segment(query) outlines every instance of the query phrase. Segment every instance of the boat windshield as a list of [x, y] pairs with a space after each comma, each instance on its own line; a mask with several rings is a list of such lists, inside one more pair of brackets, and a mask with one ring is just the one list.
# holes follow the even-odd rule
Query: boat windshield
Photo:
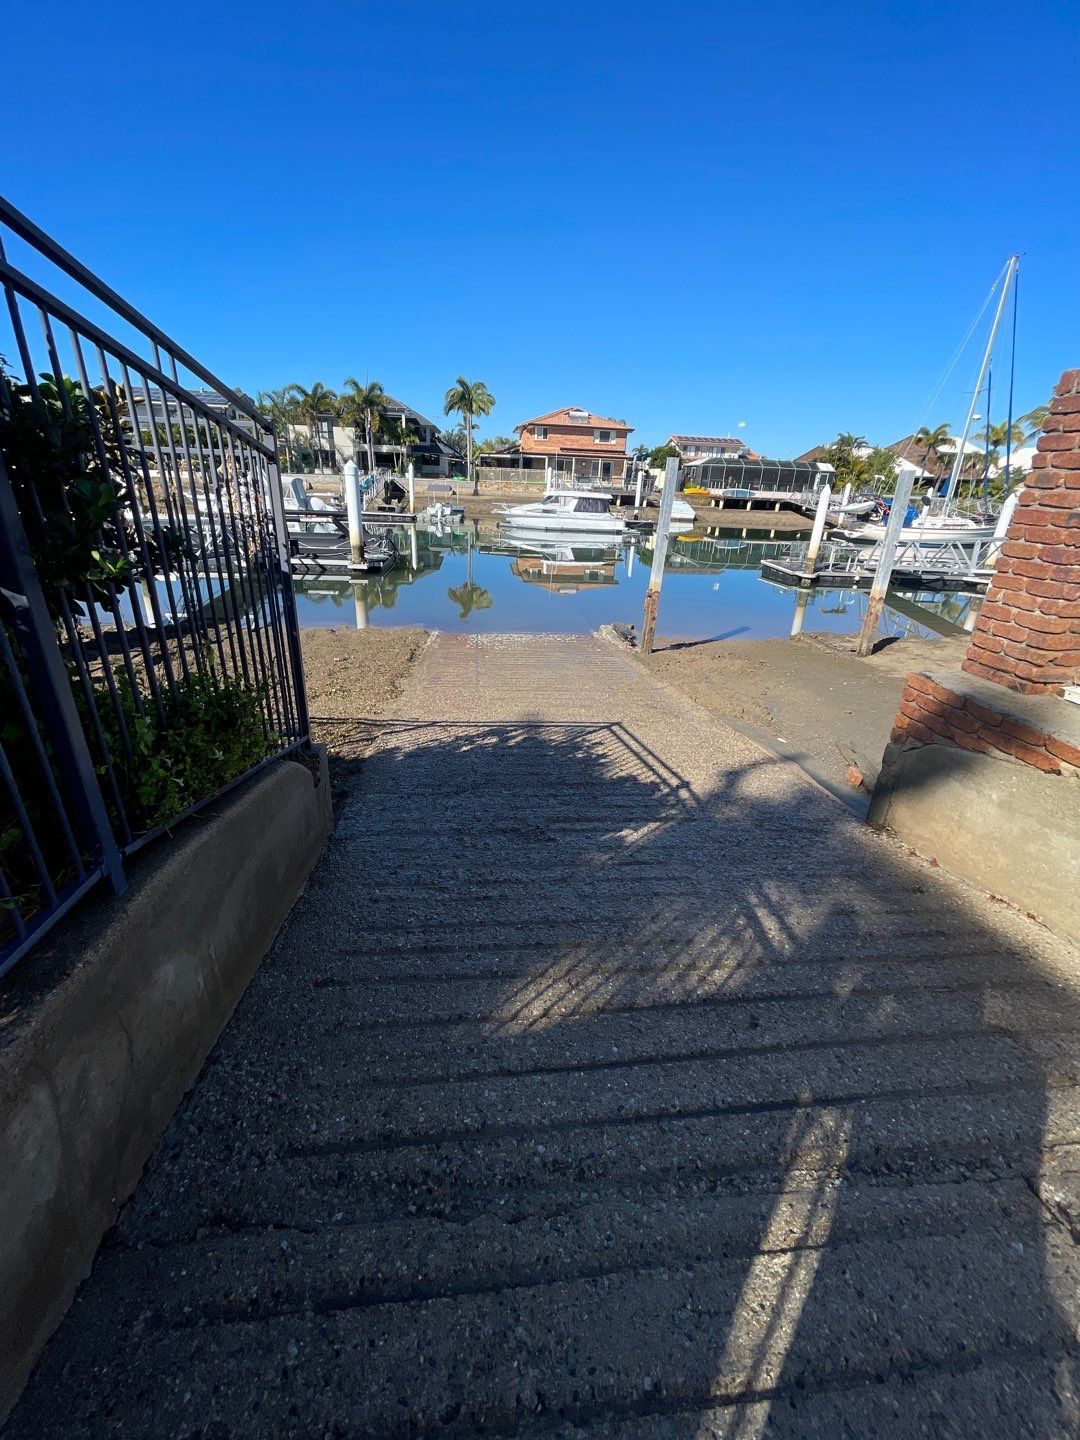
[[584, 496], [578, 498], [574, 507], [575, 513], [608, 513], [610, 502], [606, 497], [598, 497]]

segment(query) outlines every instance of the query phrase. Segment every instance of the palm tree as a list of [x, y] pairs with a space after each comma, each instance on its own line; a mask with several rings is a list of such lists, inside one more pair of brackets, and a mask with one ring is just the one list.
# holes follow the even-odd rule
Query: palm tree
[[373, 438], [378, 419], [387, 403], [388, 397], [381, 383], [377, 381], [361, 382], [350, 376], [344, 382], [344, 388], [348, 393], [344, 396], [342, 412], [347, 422], [353, 426], [354, 436], [362, 424], [364, 429], [368, 459], [369, 472], [374, 474], [375, 462]]
[[1041, 404], [1019, 418], [1018, 424], [1024, 427], [1024, 441], [1028, 444], [1034, 444], [1044, 429], [1049, 416], [1049, 406]]
[[468, 382], [463, 376], [459, 376], [455, 384], [446, 393], [444, 399], [444, 414], [460, 413], [466, 429], [466, 453], [467, 479], [473, 479], [473, 493], [478, 494], [478, 483], [473, 477], [472, 457], [473, 445], [472, 437], [474, 417], [489, 415], [497, 402], [483, 382]]
[[1017, 448], [1024, 444], [1026, 436], [1023, 426], [1018, 422], [1013, 422], [1011, 429], [1007, 421], [987, 426], [982, 477], [984, 492], [989, 500], [991, 476], [996, 480], [1003, 470], [1002, 451], [1006, 447]]
[[923, 469], [928, 471], [931, 454], [939, 468], [944, 466], [943, 447], [950, 438], [949, 429], [946, 424], [940, 424], [932, 429], [924, 425], [914, 434], [913, 443], [923, 447]]
[[[296, 412], [299, 418], [310, 427], [312, 446], [316, 453], [319, 472], [323, 473], [323, 439], [320, 435], [320, 426], [328, 416], [332, 420], [337, 417], [340, 406], [339, 396], [321, 382], [316, 381], [309, 390], [298, 384], [288, 387], [294, 391]], [[328, 449], [333, 450], [332, 429]]]
[[286, 468], [291, 471], [294, 467], [294, 458], [291, 427], [295, 417], [294, 398], [295, 386], [291, 385], [274, 390], [259, 391], [256, 402], [260, 410], [269, 415], [275, 425], [275, 429], [283, 441]]
[[385, 441], [395, 453], [395, 469], [400, 473], [405, 473], [408, 463], [409, 447], [418, 441], [419, 436], [416, 424], [404, 416], [385, 421], [382, 428]]
[[848, 432], [840, 432], [831, 448], [845, 456], [853, 456], [857, 451], [868, 448], [868, 443], [865, 437]]
[[491, 608], [494, 603], [494, 599], [486, 588], [473, 581], [473, 558], [472, 535], [467, 536], [467, 555], [466, 578], [462, 585], [448, 588], [447, 595], [459, 608], [459, 618], [466, 619], [473, 611]]

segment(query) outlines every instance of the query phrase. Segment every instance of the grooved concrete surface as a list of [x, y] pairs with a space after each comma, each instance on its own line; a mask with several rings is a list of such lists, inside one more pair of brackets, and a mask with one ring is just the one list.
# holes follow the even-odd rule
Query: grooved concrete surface
[[326, 857], [167, 1135], [5, 1432], [5, 1440], [63, 1437], [398, 1436], [477, 1433], [603, 1437], [1071, 1436], [1080, 1433], [1076, 1345], [1080, 1287], [1080, 1002], [1076, 956], [1044, 932], [871, 833], [797, 773], [680, 699], [602, 641], [530, 636], [438, 636], [426, 651], [343, 809]]

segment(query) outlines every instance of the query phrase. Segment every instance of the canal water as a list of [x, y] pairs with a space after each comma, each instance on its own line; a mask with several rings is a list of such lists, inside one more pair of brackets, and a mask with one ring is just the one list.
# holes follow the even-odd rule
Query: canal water
[[[640, 623], [652, 556], [650, 536], [621, 537], [617, 543], [550, 535], [511, 537], [485, 522], [467, 521], [446, 529], [416, 529], [415, 548], [407, 527], [395, 529], [401, 559], [393, 570], [357, 582], [314, 567], [295, 581], [299, 616], [302, 626], [415, 626], [446, 631], [488, 632], [587, 633], [608, 622]], [[857, 591], [832, 589], [800, 593], [760, 578], [761, 560], [783, 555], [791, 542], [805, 538], [805, 531], [771, 532], [767, 538], [746, 538], [740, 530], [698, 529], [672, 537], [662, 592], [658, 634], [693, 639], [761, 639], [790, 635], [800, 603], [802, 629], [848, 633], [860, 629], [867, 598]], [[967, 595], [892, 596], [881, 626], [884, 634], [927, 636], [955, 633], [971, 622], [978, 600]]]

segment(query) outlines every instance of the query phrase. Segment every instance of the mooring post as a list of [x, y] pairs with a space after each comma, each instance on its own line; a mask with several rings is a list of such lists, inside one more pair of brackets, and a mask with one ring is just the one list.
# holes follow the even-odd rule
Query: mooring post
[[811, 593], [809, 589], [802, 589], [798, 592], [790, 632], [790, 637], [795, 638], [802, 633], [804, 620]]
[[369, 623], [366, 581], [354, 580], [352, 584], [354, 599], [355, 626], [358, 630], [368, 628]]
[[343, 476], [349, 537], [351, 565], [362, 566], [364, 559], [364, 547], [362, 517], [363, 509], [359, 468], [355, 461], [348, 461], [344, 467]]
[[414, 462], [410, 461], [407, 467], [408, 506], [410, 515], [415, 515], [415, 469]]
[[639, 461], [636, 468], [635, 477], [635, 510], [639, 510], [642, 503], [642, 497], [645, 468], [643, 464]]
[[910, 501], [914, 475], [909, 473], [900, 475], [897, 481], [889, 518], [874, 577], [856, 653], [861, 657], [869, 653], [875, 641], [886, 594], [889, 586], [897, 547]]
[[817, 560], [824, 531], [832, 493], [830, 485], [825, 484], [820, 493], [805, 560], [805, 570], [811, 574], [816, 568]]
[[640, 651], [646, 655], [651, 652], [658, 612], [659, 600], [668, 545], [671, 514], [680, 471], [678, 461], [674, 456], [666, 461], [663, 488], [655, 538], [655, 545], [649, 582], [644, 603], [644, 618]]

